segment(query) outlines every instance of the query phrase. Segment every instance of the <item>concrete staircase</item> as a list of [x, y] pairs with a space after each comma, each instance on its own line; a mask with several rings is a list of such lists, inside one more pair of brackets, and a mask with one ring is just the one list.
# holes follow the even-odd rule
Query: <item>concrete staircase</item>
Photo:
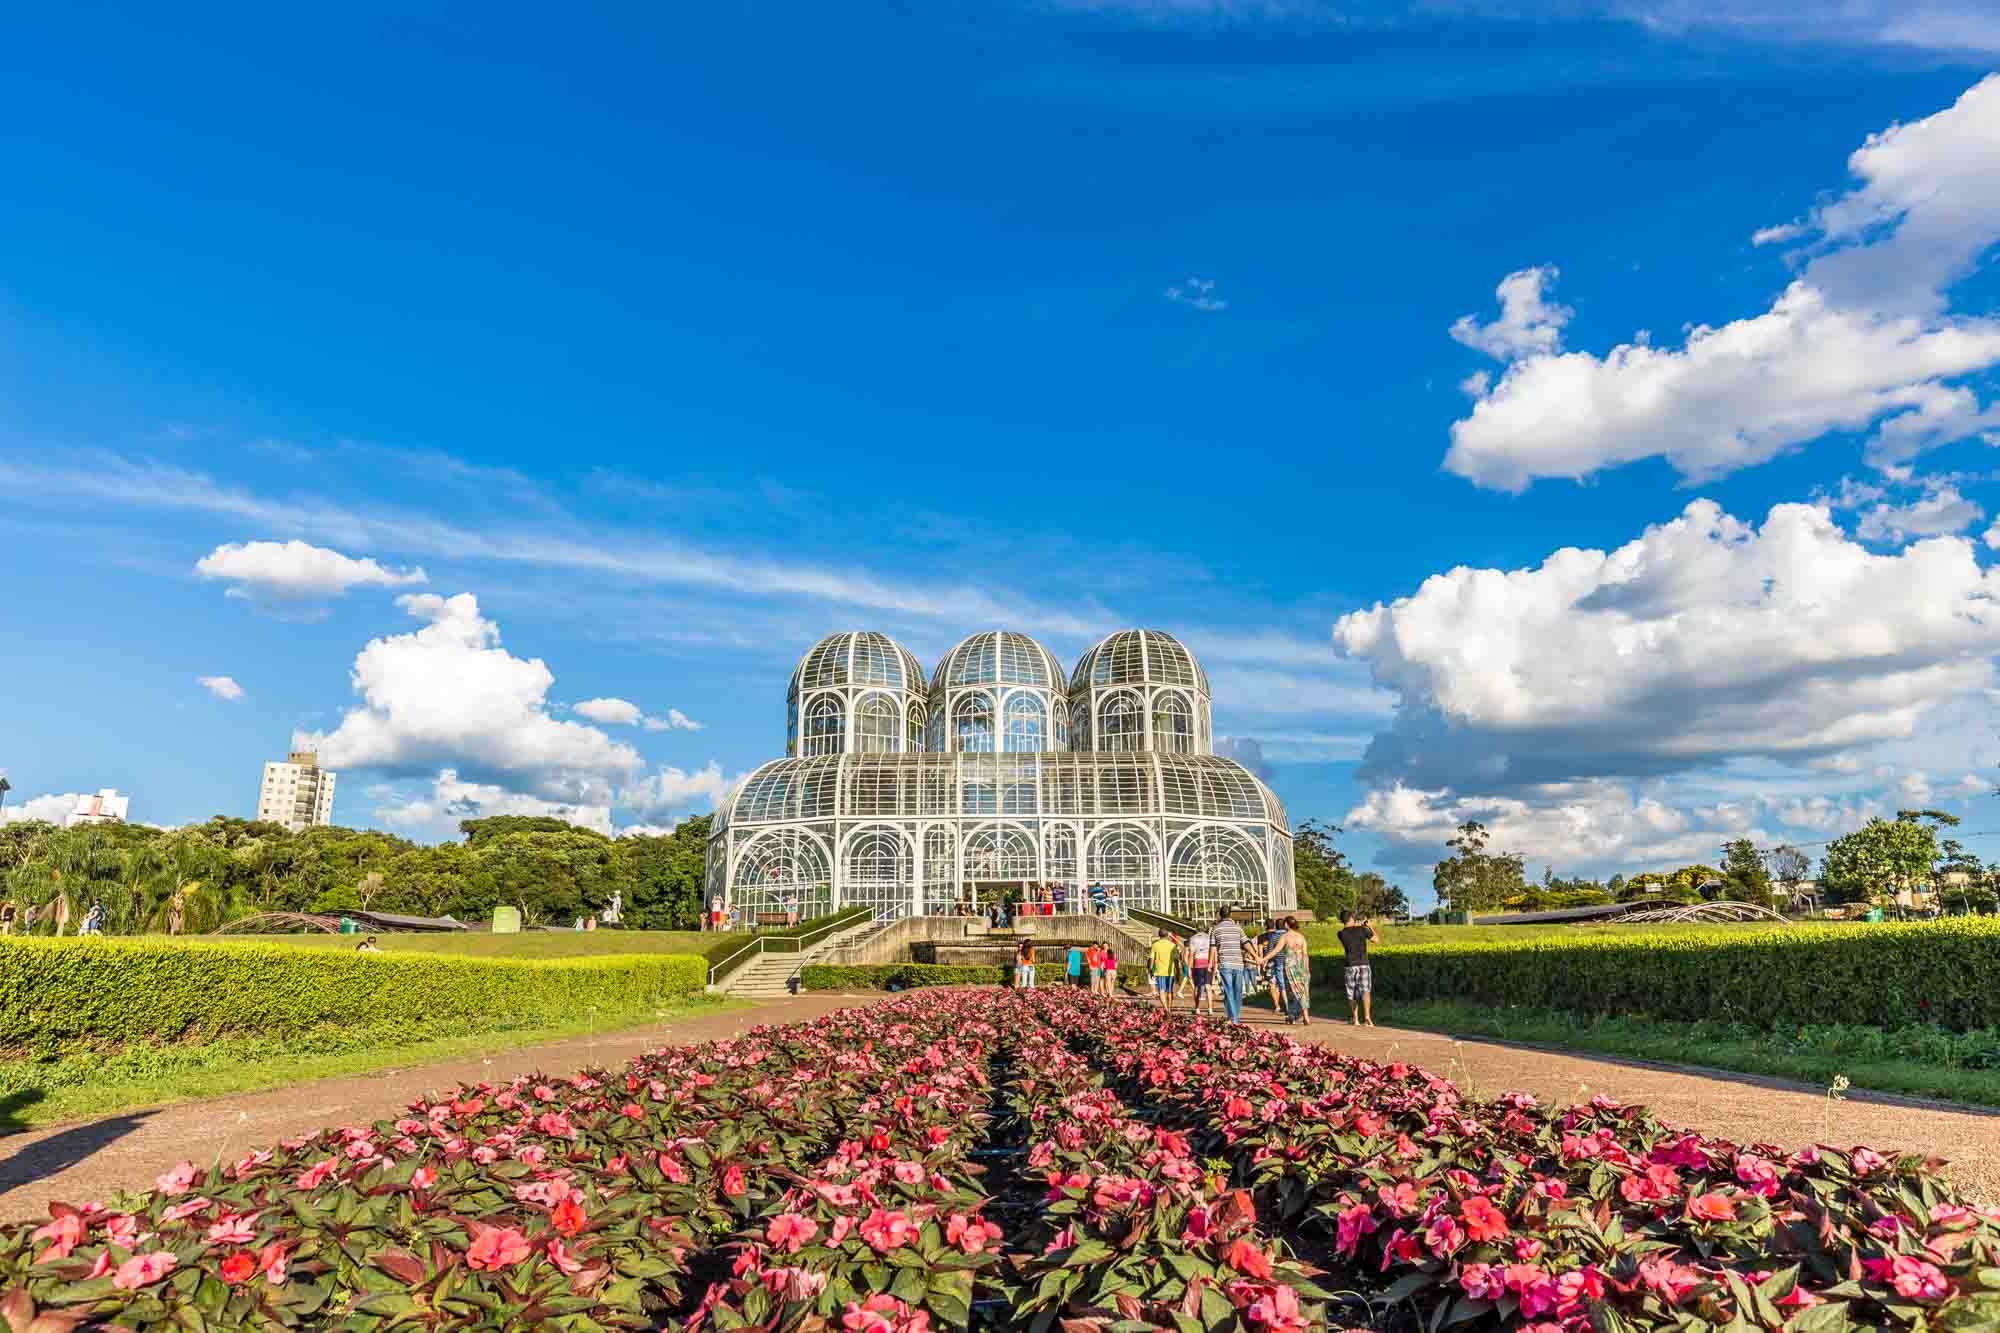
[[764, 952], [735, 969], [717, 987], [717, 993], [740, 999], [762, 999], [781, 998], [788, 994], [787, 981], [801, 965], [831, 961], [836, 950], [862, 936], [875, 934], [885, 927], [885, 923], [867, 920], [837, 932], [802, 952]]

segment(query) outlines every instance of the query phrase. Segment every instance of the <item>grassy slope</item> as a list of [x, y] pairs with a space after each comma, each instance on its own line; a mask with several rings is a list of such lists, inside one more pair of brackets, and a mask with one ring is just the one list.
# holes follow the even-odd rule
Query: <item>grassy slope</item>
[[[557, 931], [510, 934], [426, 932], [383, 934], [376, 936], [384, 951], [437, 953], [460, 956], [546, 959], [627, 954], [678, 953], [706, 956], [749, 940], [749, 934], [600, 930], [592, 932]], [[289, 935], [229, 935], [200, 937], [203, 942], [242, 942], [275, 943], [303, 948], [352, 949], [365, 937], [316, 934]]]

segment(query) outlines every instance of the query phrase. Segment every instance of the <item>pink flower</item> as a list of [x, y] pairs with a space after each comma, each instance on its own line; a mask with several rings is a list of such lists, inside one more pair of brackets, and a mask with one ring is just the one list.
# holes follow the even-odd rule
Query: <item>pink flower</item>
[[1475, 1299], [1498, 1300], [1506, 1291], [1505, 1271], [1501, 1267], [1479, 1263], [1467, 1264], [1460, 1273], [1460, 1282], [1467, 1296]]
[[162, 1222], [173, 1222], [202, 1212], [213, 1206], [212, 1201], [205, 1197], [198, 1197], [172, 1206], [165, 1210], [162, 1215]]
[[1446, 1257], [1460, 1249], [1465, 1242], [1465, 1232], [1456, 1220], [1446, 1215], [1440, 1215], [1430, 1225], [1425, 1233], [1425, 1241], [1435, 1256]]
[[335, 1159], [328, 1158], [303, 1172], [295, 1179], [295, 1188], [308, 1192], [314, 1190], [338, 1169]]
[[168, 1171], [156, 1177], [156, 1187], [161, 1193], [171, 1197], [185, 1192], [190, 1188], [197, 1173], [196, 1169], [190, 1161], [182, 1161]]
[[1772, 1162], [1753, 1154], [1742, 1154], [1737, 1157], [1735, 1164], [1736, 1179], [1752, 1192], [1765, 1198], [1774, 1197], [1778, 1192], [1778, 1171]]
[[911, 1242], [917, 1234], [917, 1229], [903, 1212], [876, 1208], [860, 1225], [859, 1230], [863, 1240], [879, 1253], [886, 1253]]
[[739, 1164], [732, 1163], [724, 1171], [721, 1183], [722, 1192], [727, 1196], [738, 1197], [748, 1192], [744, 1172]]
[[1527, 1264], [1539, 1259], [1545, 1251], [1545, 1245], [1542, 1240], [1532, 1237], [1521, 1237], [1516, 1240], [1514, 1248], [1516, 1259]]
[[119, 1265], [112, 1280], [115, 1288], [122, 1290], [133, 1290], [157, 1282], [178, 1263], [177, 1257], [170, 1251], [157, 1251], [132, 1257]]
[[1736, 1220], [1737, 1214], [1735, 1202], [1725, 1194], [1711, 1191], [1691, 1197], [1687, 1205], [1688, 1214], [1696, 1220], [1714, 1222]]
[[818, 1233], [818, 1224], [814, 1219], [796, 1212], [787, 1212], [772, 1219], [767, 1228], [766, 1239], [773, 1248], [789, 1254], [795, 1254]]
[[1605, 1285], [1602, 1275], [1593, 1265], [1581, 1269], [1564, 1272], [1557, 1279], [1559, 1310], [1568, 1311], [1581, 1304], [1601, 1302], [1604, 1297]]
[[952, 1214], [948, 1220], [945, 1233], [947, 1243], [958, 1246], [965, 1254], [972, 1255], [982, 1253], [1001, 1237], [1002, 1232], [997, 1225], [978, 1217], [969, 1217], [964, 1214]]
[[410, 1183], [413, 1189], [426, 1189], [434, 1185], [439, 1175], [434, 1167], [425, 1165], [418, 1168], [412, 1175]]
[[467, 1262], [475, 1270], [495, 1270], [512, 1266], [529, 1256], [530, 1248], [522, 1233], [512, 1228], [482, 1227], [467, 1252]]
[[255, 1233], [250, 1224], [254, 1219], [255, 1214], [247, 1216], [235, 1213], [224, 1213], [207, 1230], [207, 1237], [211, 1242], [241, 1244], [251, 1241]]
[[1249, 1321], [1271, 1330], [1303, 1330], [1309, 1326], [1300, 1309], [1296, 1292], [1286, 1286], [1275, 1286], [1251, 1305], [1246, 1313]]
[[1930, 1263], [1910, 1256], [1900, 1255], [1893, 1259], [1890, 1271], [1890, 1283], [1899, 1294], [1909, 1301], [1938, 1302], [1948, 1299], [1953, 1291], [1952, 1285], [1937, 1267]]
[[1337, 1233], [1337, 1253], [1351, 1254], [1356, 1251], [1362, 1237], [1377, 1230], [1377, 1223], [1370, 1208], [1365, 1204], [1358, 1203], [1339, 1213]]
[[1416, 1210], [1418, 1194], [1415, 1185], [1406, 1180], [1395, 1185], [1380, 1188], [1377, 1193], [1378, 1200], [1393, 1217], [1405, 1217]]
[[1888, 1158], [1866, 1147], [1856, 1147], [1850, 1156], [1850, 1164], [1857, 1175], [1866, 1175], [1888, 1166]]
[[65, 1259], [82, 1241], [85, 1229], [83, 1220], [79, 1214], [70, 1213], [55, 1219], [32, 1233], [31, 1241], [50, 1240], [51, 1244], [35, 1262], [43, 1263]]
[[142, 1241], [137, 1217], [129, 1214], [121, 1214], [111, 1217], [106, 1224], [108, 1238], [112, 1243], [129, 1250], [134, 1249]]
[[287, 1245], [283, 1242], [272, 1242], [261, 1249], [258, 1253], [258, 1268], [268, 1282], [274, 1285], [282, 1285], [286, 1280], [288, 1268], [287, 1261]]
[[560, 1239], [552, 1237], [547, 1242], [547, 1253], [550, 1260], [559, 1270], [566, 1274], [575, 1274], [583, 1268], [582, 1262], [571, 1255], [566, 1249]]
[[531, 1143], [517, 1148], [514, 1152], [515, 1159], [530, 1165], [540, 1165], [546, 1160], [546, 1149], [540, 1143]]
[[1679, 1304], [1692, 1290], [1701, 1285], [1704, 1279], [1698, 1271], [1667, 1258], [1657, 1256], [1640, 1263], [1640, 1280], [1650, 1289], [1664, 1296], [1670, 1304]]

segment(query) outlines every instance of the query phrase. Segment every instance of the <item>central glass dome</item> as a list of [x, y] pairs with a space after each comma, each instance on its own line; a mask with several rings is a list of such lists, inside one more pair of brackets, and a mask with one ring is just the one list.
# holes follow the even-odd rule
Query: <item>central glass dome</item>
[[943, 657], [932, 676], [929, 697], [929, 750], [952, 753], [1038, 753], [1066, 749], [1069, 742], [1064, 667], [1051, 651], [1028, 635], [995, 629], [968, 636]]
[[1146, 751], [1203, 755], [1212, 753], [1212, 714], [1209, 678], [1191, 652], [1176, 637], [1159, 630], [1130, 629], [1113, 632], [1083, 654], [1069, 680], [1068, 702], [1073, 723], [1072, 744], [1079, 751]]

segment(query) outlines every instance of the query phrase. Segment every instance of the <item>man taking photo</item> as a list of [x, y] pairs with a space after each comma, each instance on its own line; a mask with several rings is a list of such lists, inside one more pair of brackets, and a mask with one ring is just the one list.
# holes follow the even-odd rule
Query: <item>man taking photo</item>
[[1343, 927], [1337, 934], [1344, 951], [1344, 978], [1352, 1025], [1374, 1026], [1372, 1018], [1372, 971], [1369, 960], [1369, 945], [1379, 938], [1372, 924], [1361, 922], [1354, 911], [1350, 910], [1343, 915]]

